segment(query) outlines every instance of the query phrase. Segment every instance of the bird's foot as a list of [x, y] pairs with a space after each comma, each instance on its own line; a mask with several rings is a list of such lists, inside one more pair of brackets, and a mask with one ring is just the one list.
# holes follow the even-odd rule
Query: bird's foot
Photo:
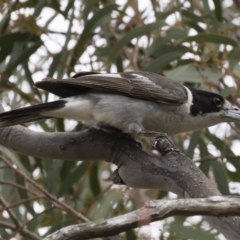
[[120, 169], [117, 169], [111, 174], [110, 179], [114, 184], [121, 185], [127, 185], [125, 183], [120, 176], [118, 170]]
[[154, 139], [151, 139], [151, 146], [155, 149], [159, 151], [162, 155], [163, 156], [170, 152], [180, 152], [177, 148], [173, 142], [168, 136], [167, 134], [163, 133], [156, 132], [152, 131], [148, 131], [144, 130], [139, 133], [142, 136], [147, 137], [151, 137]]

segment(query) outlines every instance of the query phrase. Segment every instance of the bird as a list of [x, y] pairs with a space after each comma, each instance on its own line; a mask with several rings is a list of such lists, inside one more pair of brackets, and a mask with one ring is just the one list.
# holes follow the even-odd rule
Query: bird
[[70, 78], [62, 79], [46, 78], [41, 81], [34, 83], [36, 87], [54, 94], [60, 97], [59, 100], [26, 107], [6, 112], [0, 114], [0, 128], [51, 118], [65, 118], [79, 121], [88, 126], [99, 129], [114, 129], [119, 130], [124, 133], [139, 135], [147, 137], [154, 137], [161, 133], [172, 135], [185, 132], [190, 132], [209, 127], [224, 122], [235, 122], [240, 120], [240, 109], [232, 104], [221, 96], [215, 93], [194, 88], [189, 88], [164, 76], [152, 72], [130, 71], [132, 72], [112, 73], [80, 72]]

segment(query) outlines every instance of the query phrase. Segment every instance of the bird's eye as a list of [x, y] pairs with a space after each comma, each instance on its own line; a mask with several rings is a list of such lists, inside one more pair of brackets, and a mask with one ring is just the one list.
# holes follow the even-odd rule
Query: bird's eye
[[218, 105], [218, 107], [221, 106], [222, 102], [222, 100], [218, 97], [214, 97], [213, 100], [217, 107]]

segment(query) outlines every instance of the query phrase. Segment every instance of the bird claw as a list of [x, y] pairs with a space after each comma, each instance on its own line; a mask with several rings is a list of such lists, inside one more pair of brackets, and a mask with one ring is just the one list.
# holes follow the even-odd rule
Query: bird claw
[[165, 133], [161, 133], [153, 139], [151, 141], [151, 146], [155, 149], [159, 151], [163, 156], [170, 152], [180, 152], [175, 145], [171, 139]]

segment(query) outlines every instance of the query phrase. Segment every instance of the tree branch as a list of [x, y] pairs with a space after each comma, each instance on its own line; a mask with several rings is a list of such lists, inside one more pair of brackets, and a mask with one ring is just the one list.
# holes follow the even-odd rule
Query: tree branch
[[[154, 188], [173, 192], [181, 196], [189, 198], [202, 198], [221, 195], [214, 184], [200, 171], [191, 159], [176, 151], [169, 151], [164, 157], [160, 159], [154, 156], [151, 156], [142, 150], [134, 140], [124, 135], [116, 135], [116, 133], [109, 133], [99, 130], [91, 129], [81, 132], [59, 133], [38, 133], [20, 126], [16, 126], [10, 128], [0, 129], [0, 144], [19, 152], [23, 154], [46, 158], [50, 158], [70, 160], [96, 160], [103, 159], [113, 163], [118, 166], [118, 173], [121, 180], [127, 185], [136, 188]], [[205, 218], [210, 224], [229, 239], [236, 240], [240, 238], [240, 217], [209, 217]], [[161, 142], [161, 144], [156, 144], [156, 148], [161, 152], [165, 148], [169, 149], [167, 143]]]
[[240, 199], [236, 198], [222, 197], [218, 196], [204, 199], [190, 199], [168, 200], [160, 200], [147, 202], [144, 207], [133, 212], [109, 219], [100, 221], [74, 225], [66, 227], [48, 236], [43, 240], [50, 240], [54, 239], [63, 240], [67, 240], [88, 239], [100, 237], [108, 237], [116, 235], [133, 228], [139, 227], [148, 224], [150, 218], [152, 222], [164, 219], [171, 216], [180, 215], [188, 216], [197, 215], [240, 215]]

